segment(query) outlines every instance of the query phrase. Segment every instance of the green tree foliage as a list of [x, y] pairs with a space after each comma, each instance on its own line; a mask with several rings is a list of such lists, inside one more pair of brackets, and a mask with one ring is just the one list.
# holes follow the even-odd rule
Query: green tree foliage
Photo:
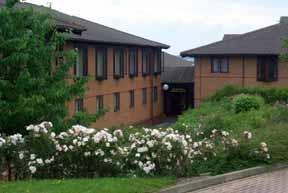
[[[76, 97], [81, 97], [85, 91], [85, 84], [88, 80], [83, 78], [77, 79], [69, 74], [69, 70], [74, 64], [76, 53], [73, 51], [59, 51], [61, 46], [64, 45], [67, 35], [57, 32], [56, 28], [49, 11], [45, 14], [34, 11], [32, 8], [28, 9], [13, 8], [17, 0], [6, 0], [6, 6], [0, 9], [0, 133], [4, 133], [9, 134], [18, 132], [26, 134], [22, 128], [30, 124], [35, 124], [45, 120], [52, 121], [59, 131], [77, 120], [79, 124], [83, 124], [88, 125], [97, 119], [100, 114], [90, 114], [83, 112], [79, 112], [73, 118], [68, 118], [68, 111], [65, 104]], [[53, 61], [61, 56], [65, 59], [56, 67], [52, 66]]]

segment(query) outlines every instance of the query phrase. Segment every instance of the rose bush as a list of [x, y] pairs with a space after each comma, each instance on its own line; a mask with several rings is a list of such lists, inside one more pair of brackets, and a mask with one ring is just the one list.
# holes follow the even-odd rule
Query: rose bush
[[[44, 122], [38, 125], [31, 125], [26, 128], [30, 135], [24, 137], [18, 134], [10, 136], [0, 136], [0, 156], [2, 161], [2, 165], [9, 165], [13, 170], [18, 179], [24, 179], [29, 177], [40, 178], [92, 177], [105, 176], [118, 176], [129, 175], [133, 176], [152, 175], [170, 175], [185, 176], [194, 174], [195, 166], [200, 163], [204, 163], [217, 158], [219, 152], [236, 152], [242, 149], [242, 144], [249, 143], [253, 138], [251, 132], [245, 131], [240, 139], [233, 138], [231, 134], [227, 131], [213, 130], [210, 134], [208, 138], [206, 134], [200, 132], [195, 139], [189, 134], [180, 133], [176, 130], [172, 128], [162, 129], [155, 129], [145, 128], [139, 129], [131, 127], [126, 129], [106, 129], [98, 130], [77, 125], [64, 132], [56, 134], [51, 130], [53, 126], [51, 122]], [[253, 157], [264, 162], [270, 158], [268, 145], [264, 142], [257, 146], [242, 150]], [[193, 173], [190, 168], [194, 168]], [[4, 172], [3, 167], [1, 172]]]

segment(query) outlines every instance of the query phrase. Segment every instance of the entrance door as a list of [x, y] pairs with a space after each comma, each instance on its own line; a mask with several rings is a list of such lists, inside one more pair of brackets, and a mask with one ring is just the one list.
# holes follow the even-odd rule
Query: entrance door
[[178, 115], [182, 113], [182, 112], [186, 110], [187, 104], [187, 98], [185, 94], [186, 93], [171, 93], [171, 110], [172, 115]]
[[188, 105], [187, 94], [187, 90], [183, 88], [173, 88], [165, 94], [165, 114], [168, 116], [175, 116], [180, 114], [184, 111], [187, 110]]

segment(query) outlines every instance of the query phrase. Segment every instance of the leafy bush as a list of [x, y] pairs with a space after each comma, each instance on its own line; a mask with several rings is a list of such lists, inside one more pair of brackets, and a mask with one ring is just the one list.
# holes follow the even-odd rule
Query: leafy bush
[[[263, 141], [268, 142], [271, 152], [271, 163], [288, 162], [288, 152], [286, 151], [288, 147], [287, 137], [288, 133], [288, 120], [287, 116], [288, 112], [288, 106], [286, 102], [287, 98], [287, 89], [240, 88], [229, 86], [217, 92], [212, 97], [201, 103], [199, 108], [189, 110], [179, 117], [174, 127], [184, 132], [189, 133], [193, 136], [202, 138], [203, 137], [209, 138], [211, 132], [215, 129], [219, 129], [228, 131], [233, 134], [234, 138], [239, 139], [246, 130], [253, 131], [253, 140], [250, 144], [246, 143], [240, 145], [240, 151], [235, 151], [231, 152], [227, 151], [222, 152], [218, 150], [218, 155], [213, 159], [205, 163], [200, 163], [197, 167], [204, 171], [209, 171], [213, 173], [222, 173], [228, 171], [254, 166], [259, 164], [259, 160], [253, 159], [246, 154], [248, 149], [252, 148]], [[236, 104], [241, 107], [235, 108]], [[266, 103], [262, 102], [264, 98]], [[248, 97], [248, 102], [246, 101]]]
[[274, 105], [274, 108], [272, 113], [271, 114], [271, 121], [275, 124], [283, 123], [286, 124], [288, 123], [288, 105], [286, 104], [278, 103]]
[[252, 110], [259, 110], [259, 109], [264, 103], [264, 101], [262, 97], [249, 95], [241, 94], [239, 95], [234, 97], [233, 102], [232, 100], [233, 106], [233, 108], [236, 113], [245, 112]]
[[234, 96], [238, 94], [244, 94], [262, 96], [264, 99], [266, 103], [273, 104], [279, 101], [282, 102], [287, 103], [288, 101], [288, 88], [268, 88], [254, 87], [256, 88], [251, 87], [245, 88], [234, 86], [227, 86], [219, 90], [212, 95], [206, 100], [213, 101], [220, 101], [224, 99], [222, 98], [228, 98], [232, 96]]
[[218, 156], [224, 155], [228, 158], [240, 151], [243, 159], [252, 160], [258, 163], [266, 163], [270, 157], [267, 146], [260, 146], [259, 144], [253, 143], [251, 137], [247, 137], [245, 133], [240, 136], [235, 137], [227, 131], [213, 130], [205, 135], [201, 133], [192, 135], [198, 137], [194, 139], [189, 133], [182, 133], [171, 128], [165, 129], [154, 129], [144, 128], [140, 129], [132, 128], [111, 130], [107, 129], [97, 130], [80, 126], [74, 126], [66, 132], [63, 132], [57, 135], [51, 131], [53, 125], [47, 121], [38, 125], [31, 125], [26, 128], [30, 133], [27, 137], [17, 134], [12, 136], [0, 137], [0, 157], [5, 159], [8, 164], [13, 168], [17, 177], [23, 179], [33, 176], [35, 178], [81, 178], [86, 177], [135, 175], [139, 176], [146, 175], [170, 175], [182, 176], [193, 175], [207, 171], [211, 171], [211, 163], [215, 163], [215, 160], [219, 160]]

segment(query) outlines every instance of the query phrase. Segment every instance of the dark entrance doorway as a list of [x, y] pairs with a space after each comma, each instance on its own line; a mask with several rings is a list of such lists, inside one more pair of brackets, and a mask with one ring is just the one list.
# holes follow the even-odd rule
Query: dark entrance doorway
[[178, 115], [180, 114], [187, 109], [187, 104], [186, 89], [185, 92], [172, 92], [170, 93], [171, 107], [171, 112], [168, 114], [173, 115]]
[[167, 116], [176, 116], [181, 114], [186, 110], [193, 107], [193, 83], [172, 84], [170, 84], [172, 83], [166, 85], [169, 85], [169, 89], [165, 91], [164, 92], [164, 111]]

